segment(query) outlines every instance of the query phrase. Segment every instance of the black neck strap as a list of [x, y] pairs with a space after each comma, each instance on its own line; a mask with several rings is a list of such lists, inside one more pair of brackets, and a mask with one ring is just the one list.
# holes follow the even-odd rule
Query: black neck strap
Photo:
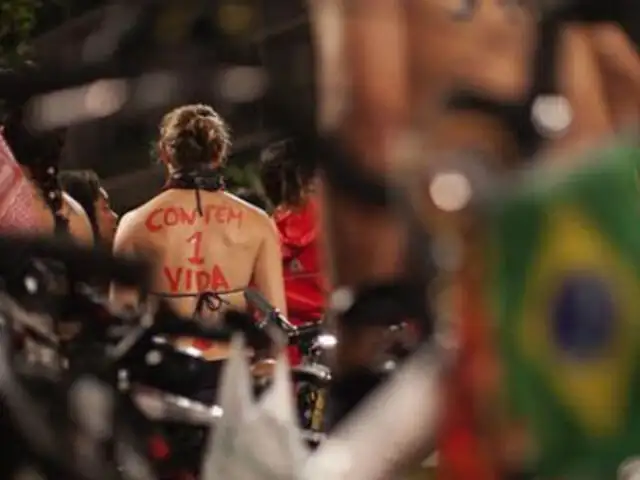
[[163, 190], [175, 189], [190, 190], [195, 190], [197, 211], [200, 216], [203, 216], [202, 204], [200, 194], [200, 190], [212, 192], [223, 190], [225, 187], [224, 178], [220, 168], [207, 166], [180, 169], [172, 172]]

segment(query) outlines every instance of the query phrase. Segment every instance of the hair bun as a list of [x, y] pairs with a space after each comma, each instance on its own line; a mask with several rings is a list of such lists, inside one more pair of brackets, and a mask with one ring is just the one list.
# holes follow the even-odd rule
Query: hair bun
[[178, 107], [164, 116], [160, 126], [161, 140], [169, 149], [171, 156], [171, 161], [175, 166], [184, 167], [213, 162], [219, 163], [223, 161], [226, 156], [227, 150], [230, 145], [229, 133], [226, 125], [221, 117], [209, 106], [200, 104]]
[[173, 147], [176, 154], [182, 158], [192, 158], [213, 157], [216, 152], [211, 138], [214, 127], [213, 118], [197, 115], [190, 119], [176, 137], [173, 143]]

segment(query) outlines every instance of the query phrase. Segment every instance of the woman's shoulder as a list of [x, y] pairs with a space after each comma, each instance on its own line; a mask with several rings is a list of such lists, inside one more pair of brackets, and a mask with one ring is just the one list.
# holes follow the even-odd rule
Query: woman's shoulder
[[88, 216], [80, 204], [67, 194], [63, 192], [62, 197], [63, 206], [62, 207], [62, 213], [63, 217], [67, 218], [69, 223], [69, 233], [78, 241], [84, 244], [93, 244], [95, 240], [93, 236], [93, 230]]

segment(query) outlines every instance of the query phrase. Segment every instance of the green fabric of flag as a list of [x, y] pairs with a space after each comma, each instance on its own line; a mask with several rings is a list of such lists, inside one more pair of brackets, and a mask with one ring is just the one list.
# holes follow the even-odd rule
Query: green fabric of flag
[[524, 422], [533, 440], [532, 454], [538, 478], [615, 480], [620, 465], [627, 459], [640, 455], [640, 193], [639, 189], [640, 149], [619, 145], [591, 154], [593, 158], [571, 171], [547, 171], [530, 172], [520, 187], [493, 199], [489, 212], [490, 277], [487, 286], [504, 375], [505, 391], [513, 420]]

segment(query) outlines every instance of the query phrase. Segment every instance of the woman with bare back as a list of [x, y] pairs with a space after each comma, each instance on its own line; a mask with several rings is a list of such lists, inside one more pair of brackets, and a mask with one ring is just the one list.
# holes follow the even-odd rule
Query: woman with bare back
[[[220, 295], [222, 308], [246, 309], [241, 289], [254, 285], [270, 303], [286, 314], [279, 237], [272, 222], [265, 212], [224, 191], [224, 185], [221, 171], [230, 143], [228, 130], [223, 120], [211, 107], [204, 105], [181, 106], [164, 116], [160, 126], [159, 150], [161, 159], [168, 169], [168, 180], [162, 193], [123, 217], [116, 233], [114, 245], [115, 253], [145, 255], [153, 265], [152, 289], [155, 294], [168, 297], [170, 303], [179, 314], [190, 317], [199, 312], [200, 317], [215, 320], [216, 313], [204, 311], [198, 312], [200, 293], [215, 292]], [[119, 305], [131, 305], [137, 302], [137, 293], [113, 287], [112, 299]]]

